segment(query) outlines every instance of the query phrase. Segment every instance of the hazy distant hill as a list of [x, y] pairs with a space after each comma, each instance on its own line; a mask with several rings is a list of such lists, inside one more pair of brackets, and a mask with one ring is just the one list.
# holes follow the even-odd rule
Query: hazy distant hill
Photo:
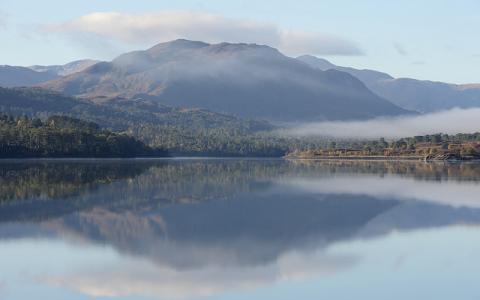
[[94, 103], [86, 99], [81, 99], [38, 88], [0, 88], [0, 112], [16, 115], [25, 115], [45, 118], [54, 115], [66, 115], [96, 122], [103, 126], [117, 130], [125, 130], [134, 125], [149, 124], [182, 128], [190, 128], [198, 130], [220, 128], [233, 130], [246, 133], [273, 129], [271, 125], [266, 122], [240, 119], [233, 116], [216, 113], [207, 110], [197, 109], [176, 108], [141, 99], [124, 99], [118, 98], [102, 103]]
[[473, 85], [458, 85], [439, 82], [427, 81], [423, 81], [406, 78], [399, 78], [390, 80], [374, 82], [368, 85], [375, 92], [402, 107], [423, 112], [430, 112], [454, 108], [455, 107], [465, 108], [480, 107], [480, 87]]
[[361, 70], [348, 67], [337, 66], [329, 62], [328, 60], [309, 55], [305, 55], [303, 56], [297, 57], [297, 59], [308, 64], [309, 65], [324, 71], [328, 70], [333, 69], [348, 73], [354, 76], [359, 79], [363, 82], [368, 86], [371, 82], [375, 82], [381, 80], [389, 80], [394, 78], [389, 75], [385, 73], [372, 70], [365, 69]]
[[44, 82], [58, 77], [53, 74], [47, 73], [37, 72], [25, 67], [2, 65], [4, 66], [0, 66], [0, 87], [11, 87], [30, 86]]
[[14, 66], [4, 65], [0, 67], [0, 87], [27, 87], [36, 85], [63, 76], [69, 75], [81, 71], [99, 62], [94, 60], [79, 60], [63, 65], [41, 66], [37, 65], [28, 67]]
[[98, 63], [81, 72], [45, 83], [43, 87], [73, 95], [99, 99], [118, 97], [133, 98], [140, 96], [165, 104], [183, 107], [196, 107], [252, 118], [260, 118], [278, 121], [302, 121], [311, 120], [367, 118], [383, 115], [399, 115], [407, 112], [371, 92], [356, 78], [346, 73], [332, 70], [326, 72], [314, 69], [295, 59], [284, 56], [274, 48], [252, 44], [211, 44], [182, 40], [159, 44], [145, 51], [137, 51], [124, 54], [109, 62]]
[[396, 79], [385, 73], [371, 70], [360, 70], [352, 68], [342, 67], [332, 64], [326, 60], [312, 56], [307, 55], [298, 57], [297, 59], [304, 62], [313, 67], [323, 70], [328, 70], [333, 69], [347, 72], [356, 77], [366, 84], [366, 86], [380, 96], [385, 98], [397, 105], [405, 109], [414, 110], [421, 112], [430, 112], [454, 108], [455, 107], [467, 108], [472, 107], [480, 107], [480, 84], [470, 84], [460, 85], [429, 81], [425, 81], [406, 78], [400, 78]]
[[104, 128], [125, 132], [151, 146], [167, 149], [173, 155], [248, 156], [283, 156], [293, 145], [298, 146], [299, 142], [295, 140], [290, 143], [288, 139], [271, 137], [268, 132], [275, 128], [269, 122], [243, 119], [230, 115], [213, 112], [204, 109], [188, 108], [179, 108], [168, 106], [140, 98], [131, 99], [117, 98], [106, 100], [101, 103], [94, 103], [86, 99], [80, 99], [37, 88], [18, 88], [10, 89], [0, 88], [0, 112], [18, 116], [24, 115], [37, 117], [45, 119], [53, 115], [64, 115], [97, 123]]
[[96, 60], [86, 59], [84, 60], [79, 60], [68, 63], [64, 65], [50, 65], [46, 66], [36, 65], [28, 67], [33, 70], [39, 72], [46, 72], [52, 74], [56, 76], [66, 76], [78, 72], [82, 71], [91, 66], [99, 62]]

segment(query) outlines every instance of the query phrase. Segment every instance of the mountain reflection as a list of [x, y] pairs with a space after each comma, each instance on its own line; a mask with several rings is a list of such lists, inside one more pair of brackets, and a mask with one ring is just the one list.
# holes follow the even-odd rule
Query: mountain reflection
[[[358, 257], [326, 255], [323, 251], [336, 242], [379, 237], [395, 230], [411, 230], [461, 224], [480, 224], [480, 205], [473, 196], [480, 193], [480, 164], [429, 164], [414, 162], [381, 162], [245, 160], [117, 160], [119, 161], [0, 163], [0, 238], [9, 239], [32, 236], [64, 239], [94, 245], [107, 245], [122, 254], [148, 261], [154, 275], [173, 285], [172, 278], [204, 285], [199, 294], [209, 285], [195, 271], [210, 272], [235, 268], [239, 273], [229, 279], [227, 273], [215, 272], [207, 276], [212, 282], [216, 279], [231, 280], [227, 286], [252, 285], [276, 280], [273, 274], [281, 269], [283, 276], [297, 276], [301, 270], [308, 275], [347, 268], [357, 261]], [[87, 280], [90, 274], [85, 273], [73, 278], [49, 278], [57, 284], [73, 286], [85, 292], [95, 286], [95, 280]], [[154, 279], [132, 276], [117, 279], [155, 286]], [[113, 269], [103, 275], [102, 279], [118, 276]], [[158, 285], [157, 293], [166, 293], [166, 286]], [[146, 277], [144, 269], [132, 268]], [[123, 288], [112, 284], [110, 291]], [[85, 281], [75, 283], [79, 276]], [[240, 270], [249, 269], [243, 276]], [[111, 295], [106, 291], [98, 295]]]

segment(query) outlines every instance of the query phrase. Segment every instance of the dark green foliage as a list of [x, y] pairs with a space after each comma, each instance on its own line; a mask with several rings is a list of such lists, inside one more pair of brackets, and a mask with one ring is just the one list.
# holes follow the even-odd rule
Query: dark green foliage
[[480, 159], [480, 133], [475, 133], [471, 134], [458, 134], [454, 135], [440, 134], [403, 138], [396, 140], [391, 140], [389, 144], [382, 138], [378, 140], [362, 141], [341, 140], [336, 143], [330, 143], [328, 147], [324, 145], [316, 148], [306, 150], [299, 148], [292, 152], [288, 153], [289, 157], [311, 158], [330, 157], [347, 157], [351, 158], [370, 157], [409, 157], [412, 159], [424, 158], [426, 160], [467, 160]]
[[421, 136], [409, 137], [391, 140], [388, 142], [383, 138], [376, 140], [339, 140], [335, 142], [330, 142], [329, 144], [321, 143], [319, 148], [326, 149], [353, 149], [360, 150], [367, 147], [373, 150], [383, 150], [388, 148], [401, 149], [414, 149], [421, 144], [436, 145], [447, 150], [449, 144], [460, 144], [472, 142], [480, 142], [480, 132], [470, 134], [462, 133], [453, 135], [443, 134], [437, 134]]
[[298, 148], [312, 148], [320, 146], [314, 143], [292, 138], [283, 138], [267, 133], [276, 127], [264, 121], [246, 120], [232, 116], [199, 109], [192, 109], [176, 108], [163, 105], [143, 99], [96, 99], [96, 102], [65, 96], [57, 93], [35, 88], [28, 88], [6, 89], [0, 88], [0, 110], [18, 116], [24, 115], [45, 120], [52, 115], [59, 114], [95, 122], [103, 128], [124, 132], [142, 141], [152, 147], [159, 147], [174, 155], [209, 156], [282, 156], [291, 149]]
[[228, 129], [231, 133], [244, 134], [274, 129], [268, 122], [241, 119], [233, 116], [213, 112], [201, 109], [194, 109], [176, 108], [159, 104], [145, 99], [125, 99], [121, 98], [109, 99], [98, 99], [94, 102], [84, 99], [71, 97], [39, 88], [18, 88], [8, 89], [0, 87], [0, 112], [16, 115], [25, 115], [33, 117], [45, 118], [52, 115], [66, 115], [77, 118], [92, 121], [103, 127], [121, 131], [140, 124], [150, 124], [183, 128], [208, 129], [221, 128]]
[[[255, 120], [247, 120], [224, 114], [217, 113], [201, 109], [192, 109], [169, 107], [147, 99], [97, 98], [93, 101], [66, 96], [53, 92], [35, 88], [0, 89], [0, 110], [19, 116], [24, 115], [44, 120], [50, 116], [59, 114], [90, 121], [97, 123], [102, 128], [125, 133], [136, 138], [150, 146], [167, 150], [171, 155], [194, 156], [278, 157], [296, 149], [302, 150], [324, 148], [333, 143], [336, 148], [353, 147], [364, 149], [363, 142], [337, 141], [332, 142], [324, 138], [302, 138], [282, 137], [270, 132], [276, 128], [267, 122]], [[368, 146], [372, 151], [389, 147], [388, 143], [384, 140], [371, 142]]]
[[101, 130], [97, 124], [64, 116], [52, 116], [43, 122], [39, 119], [24, 116], [15, 118], [10, 115], [0, 115], [0, 158], [31, 157], [127, 157], [142, 156], [165, 155], [164, 151], [156, 151], [137, 140], [124, 134], [120, 134], [105, 130]]

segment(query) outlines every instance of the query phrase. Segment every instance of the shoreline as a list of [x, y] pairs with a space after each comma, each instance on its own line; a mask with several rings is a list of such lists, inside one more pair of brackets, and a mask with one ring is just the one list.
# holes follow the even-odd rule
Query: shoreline
[[433, 158], [422, 156], [359, 156], [355, 157], [341, 156], [334, 156], [312, 157], [304, 157], [286, 156], [285, 159], [288, 160], [313, 160], [322, 161], [320, 160], [329, 161], [341, 160], [346, 161], [409, 161], [432, 162], [479, 162], [480, 158], [472, 158], [468, 157], [458, 158]]
[[93, 162], [98, 161], [137, 161], [160, 160], [274, 160], [297, 161], [387, 161], [432, 162], [480, 162], [480, 158], [442, 159], [429, 158], [422, 156], [351, 156], [329, 156], [307, 157], [290, 156], [276, 157], [248, 157], [240, 156], [236, 157], [230, 156], [225, 157], [217, 156], [218, 157], [210, 156], [161, 156], [157, 157], [37, 157], [15, 158], [0, 158], [0, 163], [11, 162], [21, 162], [44, 161], [60, 162], [65, 161]]
[[425, 161], [425, 157], [415, 156], [416, 157], [388, 156], [361, 156], [351, 157], [343, 156], [345, 157], [339, 156], [334, 156], [312, 157], [301, 157], [289, 156], [285, 156], [284, 159], [289, 160], [341, 160], [376, 161]]
[[17, 162], [40, 161], [50, 161], [54, 162], [69, 161], [80, 161], [84, 162], [105, 161], [137, 161], [160, 160], [241, 160], [239, 159], [248, 160], [284, 160], [284, 157], [240, 157], [242, 156], [234, 157], [227, 157], [197, 156], [169, 156], [167, 157], [101, 157], [39, 157], [17, 158], [0, 158], [0, 163], [5, 162]]

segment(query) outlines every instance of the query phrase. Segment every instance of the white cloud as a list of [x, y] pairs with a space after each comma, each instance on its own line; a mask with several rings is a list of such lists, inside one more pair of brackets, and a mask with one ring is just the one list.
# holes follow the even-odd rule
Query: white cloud
[[293, 55], [308, 53], [318, 55], [359, 55], [363, 52], [352, 42], [334, 36], [313, 32], [307, 32], [296, 30], [285, 30], [271, 23], [227, 18], [223, 16], [204, 12], [192, 11], [162, 11], [152, 13], [136, 14], [113, 12], [97, 12], [85, 15], [60, 24], [52, 24], [43, 26], [44, 31], [66, 34], [74, 38], [78, 35], [88, 34], [94, 37], [100, 37], [137, 45], [149, 45], [181, 38], [215, 43], [220, 42], [242, 42], [264, 44], [276, 47], [288, 54]]
[[469, 109], [456, 109], [423, 115], [379, 118], [363, 121], [334, 121], [303, 124], [282, 132], [288, 135], [301, 136], [320, 136], [342, 138], [374, 139], [382, 137], [389, 138], [397, 138], [439, 133], [451, 134], [462, 133], [472, 133], [480, 131], [480, 108], [473, 108]]

